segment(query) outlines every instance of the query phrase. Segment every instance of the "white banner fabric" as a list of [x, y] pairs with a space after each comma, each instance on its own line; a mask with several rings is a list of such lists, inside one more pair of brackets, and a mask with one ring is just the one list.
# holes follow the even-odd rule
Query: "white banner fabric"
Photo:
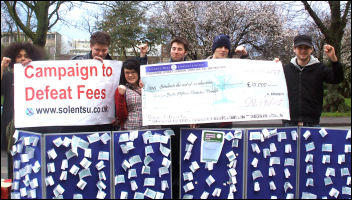
[[15, 128], [29, 127], [52, 126], [72, 126], [87, 125], [110, 124], [115, 117], [114, 93], [119, 83], [122, 61], [116, 61], [106, 60], [102, 63], [97, 60], [66, 60], [62, 61], [35, 61], [31, 62], [25, 67], [20, 64], [15, 64], [14, 69], [14, 88]]

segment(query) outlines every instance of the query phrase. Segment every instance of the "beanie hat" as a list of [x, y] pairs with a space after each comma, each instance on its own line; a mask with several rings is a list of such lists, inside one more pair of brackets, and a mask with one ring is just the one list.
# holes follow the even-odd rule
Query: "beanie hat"
[[231, 49], [231, 45], [230, 38], [228, 35], [227, 35], [222, 34], [215, 36], [213, 41], [212, 50], [213, 54], [216, 48], [224, 46], [230, 50]]
[[307, 35], [302, 34], [304, 35], [299, 35], [294, 38], [294, 47], [296, 47], [302, 45], [306, 45], [312, 47], [313, 47], [312, 41], [312, 37]]

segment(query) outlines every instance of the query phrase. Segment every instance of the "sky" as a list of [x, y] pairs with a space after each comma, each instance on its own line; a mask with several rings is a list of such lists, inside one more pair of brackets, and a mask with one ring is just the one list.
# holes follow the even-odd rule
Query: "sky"
[[53, 29], [53, 32], [57, 32], [64, 36], [65, 36], [73, 40], [88, 40], [90, 39], [90, 35], [89, 32], [85, 31], [72, 27], [68, 27], [63, 25], [61, 26], [58, 25], [58, 26]]
[[[57, 32], [64, 36], [65, 36], [73, 40], [89, 40], [90, 38], [90, 33], [87, 31], [80, 29], [76, 28], [73, 26], [68, 26], [63, 23], [60, 21], [53, 27], [52, 32]], [[73, 23], [77, 23], [81, 21], [88, 12], [92, 12], [97, 10], [93, 8], [97, 7], [96, 6], [91, 4], [82, 4], [82, 6], [76, 6], [70, 11], [66, 13], [64, 17], [68, 22]]]

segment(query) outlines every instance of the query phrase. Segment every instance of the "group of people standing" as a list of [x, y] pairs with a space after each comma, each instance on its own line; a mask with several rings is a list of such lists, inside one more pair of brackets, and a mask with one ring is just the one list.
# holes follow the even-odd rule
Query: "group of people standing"
[[[287, 64], [283, 67], [287, 85], [290, 111], [290, 120], [283, 120], [283, 126], [319, 126], [323, 102], [323, 83], [338, 84], [344, 79], [343, 69], [341, 63], [339, 63], [333, 46], [326, 44], [323, 49], [331, 64], [331, 67], [322, 63], [312, 55], [314, 51], [312, 37], [304, 34], [295, 36], [293, 44], [293, 50], [296, 56]], [[136, 73], [125, 73], [123, 66], [121, 73], [120, 85], [115, 95], [115, 102], [121, 106], [116, 109], [117, 118], [115, 120], [120, 122], [121, 128], [126, 129], [138, 129], [142, 128], [141, 109], [138, 109], [140, 113], [133, 116], [141, 116], [138, 120], [141, 126], [127, 127], [123, 127], [123, 123], [132, 119], [136, 120], [130, 113], [127, 118], [127, 109], [123, 110], [124, 116], [118, 114], [121, 110], [122, 106], [121, 101], [123, 94], [126, 94], [126, 99], [129, 98], [124, 85], [125, 81], [132, 78], [135, 80], [133, 88], [128, 82], [127, 88], [134, 90], [140, 95], [141, 88], [139, 85], [140, 76], [139, 75], [139, 66], [135, 66], [136, 70], [130, 69]], [[249, 54], [243, 46], [239, 46], [231, 53], [231, 42], [229, 36], [221, 34], [214, 37], [212, 48], [212, 55], [206, 59], [232, 58], [231, 57], [244, 59], [249, 58]], [[169, 62], [178, 62], [185, 61], [189, 47], [188, 43], [185, 39], [177, 37], [170, 42], [170, 58]], [[232, 122], [222, 122], [224, 123], [192, 124], [189, 127], [194, 128], [200, 127], [203, 128], [209, 127], [218, 128], [228, 128], [232, 127]], [[144, 51], [141, 47], [141, 64], [147, 64], [147, 58]], [[132, 108], [135, 102], [128, 101], [123, 102], [125, 108]], [[279, 61], [277, 57], [274, 61]], [[145, 45], [143, 48], [147, 48]]]
[[[336, 56], [333, 45], [324, 45], [324, 51], [331, 63], [331, 68], [322, 63], [312, 55], [314, 49], [311, 37], [303, 34], [295, 37], [293, 43], [293, 50], [296, 55], [291, 61], [283, 67], [286, 79], [289, 99], [290, 116], [291, 120], [283, 120], [283, 126], [319, 126], [321, 111], [322, 113], [323, 95], [323, 83], [329, 83], [336, 84], [341, 82], [344, 78], [343, 69]], [[114, 126], [119, 130], [131, 130], [151, 128], [161, 128], [160, 126], [146, 127], [142, 126], [142, 105], [141, 94], [143, 85], [140, 81], [140, 65], [144, 65], [148, 63], [148, 46], [145, 44], [140, 46], [140, 56], [135, 58], [130, 58], [123, 62], [119, 85], [115, 93], [115, 97], [116, 119], [110, 124], [79, 127], [54, 127], [51, 129], [46, 129], [45, 132], [72, 132], [103, 131], [112, 130]], [[1, 116], [1, 132], [2, 150], [5, 146], [6, 142], [5, 136], [6, 128], [13, 118], [14, 108], [14, 96], [13, 65], [20, 62], [24, 66], [32, 61], [41, 60], [45, 59], [43, 52], [41, 49], [29, 43], [17, 43], [11, 45], [5, 49], [1, 64], [1, 95], [4, 95], [4, 110]], [[109, 34], [104, 32], [95, 32], [90, 39], [90, 47], [91, 51], [85, 55], [72, 57], [73, 60], [92, 59], [96, 59], [100, 61], [113, 59], [109, 53], [109, 49], [111, 38]], [[236, 47], [232, 53], [230, 37], [223, 34], [214, 37], [212, 48], [212, 55], [206, 59], [232, 58], [249, 58], [249, 54], [243, 46]], [[169, 62], [177, 62], [186, 61], [186, 57], [189, 50], [189, 43], [184, 38], [176, 37], [170, 43], [170, 58]], [[173, 151], [172, 161], [174, 170], [179, 172], [179, 156], [180, 136], [179, 131], [181, 126], [177, 125], [167, 126], [167, 128], [173, 129], [176, 135], [171, 144]], [[228, 128], [232, 127], [232, 122], [222, 122], [224, 123], [200, 124], [192, 124], [188, 126], [191, 128], [203, 127], [222, 128]], [[175, 174], [173, 187], [174, 191], [178, 191], [178, 177], [177, 173], [172, 173]]]

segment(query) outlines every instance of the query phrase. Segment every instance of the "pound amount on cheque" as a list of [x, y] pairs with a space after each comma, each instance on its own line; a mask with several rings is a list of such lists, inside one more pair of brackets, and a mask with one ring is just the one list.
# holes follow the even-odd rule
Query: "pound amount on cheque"
[[267, 83], [259, 82], [247, 82], [247, 86], [250, 87], [266, 87], [268, 84]]

